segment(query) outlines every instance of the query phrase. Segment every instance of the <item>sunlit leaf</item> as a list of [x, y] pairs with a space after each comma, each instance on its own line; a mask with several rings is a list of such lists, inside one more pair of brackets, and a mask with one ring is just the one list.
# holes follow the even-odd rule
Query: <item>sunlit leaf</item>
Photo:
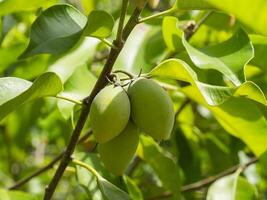
[[27, 0], [3, 0], [5, 1], [0, 1], [0, 16], [3, 15], [9, 14], [15, 12], [21, 11], [25, 11], [38, 8], [39, 7], [43, 7], [41, 6], [48, 5], [54, 3], [56, 3], [56, 0], [33, 0], [29, 1]]
[[124, 181], [128, 190], [129, 194], [131, 198], [131, 199], [138, 200], [143, 200], [143, 196], [141, 191], [136, 183], [129, 177], [125, 175], [126, 176], [123, 176]]
[[40, 16], [36, 19], [32, 26], [30, 34], [30, 40], [29, 44], [27, 48], [21, 56], [23, 58], [37, 54], [46, 53], [57, 54], [65, 52], [74, 46], [78, 41], [86, 24], [87, 20], [85, 16], [72, 6], [65, 4], [67, 5], [59, 5], [53, 6], [42, 12]]
[[7, 115], [11, 112], [18, 108], [18, 106], [22, 105], [30, 101], [38, 98], [50, 96], [54, 96], [59, 93], [62, 89], [62, 84], [60, 78], [56, 74], [51, 72], [48, 72], [43, 74], [39, 77], [32, 83], [23, 79], [8, 77], [0, 78], [0, 95], [1, 99], [0, 112], [0, 121]]
[[196, 66], [202, 69], [213, 69], [218, 71], [225, 75], [228, 79], [232, 81], [232, 83], [236, 85], [240, 85], [240, 82], [237, 76], [237, 72], [243, 69], [244, 65], [253, 58], [254, 54], [253, 47], [249, 39], [247, 34], [240, 28], [230, 39], [220, 44], [214, 46], [208, 47], [203, 48], [199, 50], [192, 46], [186, 41], [184, 36], [182, 41], [191, 59]]
[[218, 200], [216, 199], [225, 200], [256, 200], [257, 198], [257, 192], [255, 187], [249, 183], [246, 179], [235, 174], [231, 175], [229, 175], [222, 178], [213, 183], [210, 187], [208, 191], [207, 198], [207, 200]]
[[223, 3], [219, 0], [207, 0], [207, 2], [216, 8], [227, 12], [234, 15], [242, 22], [256, 32], [262, 34], [267, 35], [266, 23], [267, 19], [267, 2], [264, 0], [247, 1], [239, 0], [231, 1], [233, 0], [225, 0]]
[[111, 34], [114, 24], [114, 20], [112, 16], [113, 15], [111, 15], [105, 11], [101, 10], [94, 10], [89, 14], [87, 24], [84, 31], [84, 35], [89, 36], [100, 38], [104, 38], [109, 36]]
[[162, 32], [164, 40], [167, 46], [170, 51], [178, 51], [184, 49], [182, 42], [182, 36], [183, 32], [179, 29], [178, 24], [178, 18], [169, 16], [168, 17], [164, 17], [162, 24]]
[[13, 200], [17, 199], [22, 200], [38, 200], [40, 199], [35, 196], [34, 195], [23, 192], [17, 191], [10, 191], [2, 189], [0, 189], [0, 194], [1, 200]]
[[174, 3], [173, 8], [177, 9], [178, 10], [197, 10], [208, 9], [212, 9], [213, 7], [209, 4], [207, 0], [176, 0], [175, 5]]

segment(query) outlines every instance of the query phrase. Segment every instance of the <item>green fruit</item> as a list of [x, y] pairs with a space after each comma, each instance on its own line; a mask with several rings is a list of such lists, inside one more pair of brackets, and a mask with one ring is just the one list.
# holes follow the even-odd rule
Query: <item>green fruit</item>
[[125, 91], [120, 86], [116, 87], [112, 86], [108, 86], [100, 91], [96, 96], [93, 101], [90, 110], [89, 116], [93, 133], [96, 139], [99, 143], [103, 143], [108, 141], [114, 138], [121, 133], [126, 126], [129, 120], [130, 114], [130, 104], [129, 99]]
[[166, 91], [161, 88], [157, 83], [149, 79], [140, 78], [133, 82], [133, 84], [129, 88], [129, 95], [131, 103], [131, 115], [133, 120], [139, 129], [149, 135], [158, 140], [168, 139], [171, 133], [173, 127], [174, 121], [174, 113], [173, 104], [171, 100]]
[[136, 126], [133, 123], [129, 122], [127, 126], [120, 135], [108, 142], [103, 144], [99, 144], [98, 149], [102, 160], [106, 168], [111, 172], [116, 175], [122, 175], [131, 161], [136, 151], [138, 145], [139, 139], [138, 131]]

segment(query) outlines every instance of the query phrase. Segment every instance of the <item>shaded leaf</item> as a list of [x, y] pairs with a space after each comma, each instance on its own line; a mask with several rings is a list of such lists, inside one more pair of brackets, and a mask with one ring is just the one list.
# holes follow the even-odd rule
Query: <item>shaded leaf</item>
[[28, 81], [22, 79], [10, 77], [0, 78], [0, 89], [1, 87], [0, 94], [1, 99], [0, 112], [0, 121], [7, 115], [11, 112], [18, 108], [18, 106], [22, 105], [32, 100], [43, 97], [50, 96], [54, 96], [59, 93], [62, 89], [62, 84], [60, 78], [56, 74], [51, 72], [48, 72], [43, 74], [39, 77], [32, 83]]
[[104, 38], [110, 36], [111, 33], [114, 25], [114, 20], [112, 16], [108, 12], [101, 10], [95, 10], [91, 12], [88, 17], [87, 24], [84, 31], [84, 35], [89, 36], [100, 38]]
[[30, 34], [30, 41], [28, 47], [20, 57], [23, 58], [38, 54], [45, 53], [57, 54], [62, 53], [68, 50], [74, 46], [78, 41], [85, 26], [87, 21], [85, 16], [72, 6], [67, 4], [65, 5], [56, 5], [49, 8], [43, 12], [41, 14], [35, 21], [32, 26]]
[[[170, 190], [174, 195], [176, 199], [180, 199], [180, 189], [181, 185], [180, 170], [178, 166], [175, 163], [161, 148], [152, 138], [141, 135], [140, 138], [140, 144], [137, 152], [139, 157], [147, 162], [155, 171], [162, 183], [165, 188]], [[166, 173], [166, 172], [170, 172], [171, 173]]]

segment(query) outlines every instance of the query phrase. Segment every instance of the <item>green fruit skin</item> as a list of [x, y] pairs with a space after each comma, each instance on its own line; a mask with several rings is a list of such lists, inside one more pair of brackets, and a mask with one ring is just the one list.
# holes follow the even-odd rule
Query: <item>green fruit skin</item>
[[157, 140], [168, 139], [172, 131], [174, 123], [174, 115], [175, 117], [174, 111], [173, 104], [170, 98], [165, 90], [155, 82], [152, 80], [143, 78], [139, 78], [129, 87], [128, 92], [130, 98], [131, 106], [131, 116], [134, 122], [140, 130], [151, 136]]
[[123, 130], [126, 126], [129, 120], [130, 116], [130, 104], [128, 96], [126, 92], [119, 86], [116, 87], [112, 86], [107, 86], [98, 93], [94, 99], [91, 106], [90, 111], [89, 117], [94, 136], [99, 143], [105, 143], [119, 135]]
[[133, 123], [129, 122], [127, 126], [120, 135], [110, 141], [106, 143], [100, 144], [98, 146], [98, 150], [102, 161], [107, 169], [112, 173], [119, 176], [123, 174], [127, 168], [128, 165], [131, 161], [132, 160], [137, 148], [139, 141], [138, 129], [137, 128]]

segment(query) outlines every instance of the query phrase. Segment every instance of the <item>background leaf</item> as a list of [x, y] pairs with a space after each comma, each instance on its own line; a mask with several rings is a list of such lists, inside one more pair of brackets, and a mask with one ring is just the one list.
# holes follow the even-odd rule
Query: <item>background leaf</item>
[[66, 51], [73, 47], [77, 43], [80, 38], [82, 31], [86, 24], [86, 17], [82, 14], [75, 8], [69, 5], [56, 5], [45, 10], [35, 21], [32, 26], [30, 34], [30, 42], [27, 48], [21, 56], [23, 58], [37, 54], [44, 53], [58, 54]]

